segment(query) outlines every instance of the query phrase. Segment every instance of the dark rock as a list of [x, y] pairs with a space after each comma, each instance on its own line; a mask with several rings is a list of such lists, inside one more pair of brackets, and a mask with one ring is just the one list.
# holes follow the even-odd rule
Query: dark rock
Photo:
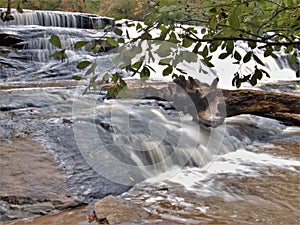
[[23, 40], [20, 38], [16, 36], [10, 34], [0, 33], [0, 46], [5, 46], [12, 47], [20, 49], [22, 49], [24, 44], [23, 43], [24, 40]]

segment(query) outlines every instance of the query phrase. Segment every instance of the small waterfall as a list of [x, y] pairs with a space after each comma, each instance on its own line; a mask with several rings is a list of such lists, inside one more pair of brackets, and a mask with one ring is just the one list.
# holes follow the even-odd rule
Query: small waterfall
[[[8, 58], [0, 56], [0, 78], [9, 81], [28, 81], [45, 79], [49, 80], [66, 79], [70, 79], [79, 72], [76, 68], [79, 61], [86, 60], [95, 60], [95, 55], [87, 51], [88, 45], [80, 49], [75, 49], [74, 44], [78, 41], [90, 41], [98, 39], [103, 34], [104, 30], [99, 28], [109, 27], [114, 25], [114, 21], [110, 18], [106, 18], [90, 14], [69, 12], [49, 11], [38, 11], [24, 10], [24, 13], [19, 13], [13, 8], [12, 13], [15, 19], [11, 21], [7, 22], [0, 21], [0, 33], [6, 35], [10, 35], [24, 41], [22, 43], [23, 48], [15, 51], [10, 51]], [[62, 62], [62, 58], [56, 58], [50, 57], [51, 54], [60, 50], [50, 44], [49, 39], [54, 34], [60, 38], [62, 48], [66, 48], [65, 55], [67, 59]], [[98, 56], [97, 60], [101, 57]]]
[[[34, 11], [28, 10], [24, 10], [24, 13], [19, 13], [13, 8], [12, 13], [14, 18], [15, 19], [7, 22], [0, 21], [0, 26], [23, 25], [34, 25], [52, 27], [58, 27], [77, 28], [94, 29], [103, 28], [107, 26], [112, 26], [114, 23], [112, 19], [91, 14], [79, 13], [68, 12], [52, 11], [40, 11], [38, 10]], [[1, 9], [4, 10], [6, 9]]]
[[[156, 101], [148, 100], [133, 100], [115, 101], [111, 100], [98, 106], [91, 96], [76, 96], [76, 101], [73, 106], [74, 124], [74, 133], [79, 148], [86, 161], [99, 173], [109, 179], [121, 184], [131, 185], [132, 181], [127, 177], [134, 177], [134, 181], [138, 181], [140, 177], [147, 178], [168, 171], [172, 168], [182, 168], [186, 166], [203, 166], [210, 162], [219, 155], [234, 151], [238, 147], [248, 144], [232, 137], [226, 133], [226, 129], [219, 129], [201, 128], [198, 123], [193, 122], [191, 117], [174, 111], [169, 112], [159, 108]], [[123, 180], [117, 180], [114, 178], [115, 174], [122, 174]]]

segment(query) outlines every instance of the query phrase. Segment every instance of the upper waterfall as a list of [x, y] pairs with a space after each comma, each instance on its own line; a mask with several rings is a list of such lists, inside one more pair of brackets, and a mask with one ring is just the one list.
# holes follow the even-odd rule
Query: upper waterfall
[[52, 11], [30, 10], [26, 10], [22, 13], [18, 13], [17, 10], [13, 9], [12, 14], [15, 19], [7, 22], [0, 21], [0, 26], [21, 25], [34, 25], [45, 26], [60, 27], [77, 28], [94, 29], [99, 28], [103, 28], [114, 24], [113, 20], [109, 18], [105, 17], [100, 17], [94, 14], [78, 13], [70, 12]]

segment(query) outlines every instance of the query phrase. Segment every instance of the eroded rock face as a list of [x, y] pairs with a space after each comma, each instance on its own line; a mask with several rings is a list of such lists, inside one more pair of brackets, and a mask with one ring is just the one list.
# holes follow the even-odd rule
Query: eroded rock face
[[99, 201], [94, 204], [94, 211], [96, 219], [100, 224], [139, 224], [150, 216], [148, 212], [141, 207], [128, 200], [127, 200], [112, 196], [108, 196], [103, 199]]
[[31, 216], [43, 215], [60, 210], [77, 207], [84, 203], [72, 197], [64, 177], [53, 158], [43, 150], [40, 144], [39, 144], [28, 137], [26, 138], [16, 138], [10, 143], [3, 141], [0, 145], [0, 166], [1, 170], [0, 183], [0, 221], [4, 221], [14, 219], [18, 219]]

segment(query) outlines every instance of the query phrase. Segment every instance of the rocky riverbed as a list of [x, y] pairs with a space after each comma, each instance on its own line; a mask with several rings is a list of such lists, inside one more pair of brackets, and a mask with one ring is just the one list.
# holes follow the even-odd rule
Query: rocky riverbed
[[[102, 224], [159, 224], [163, 225], [188, 224], [255, 224], [259, 223], [268, 224], [297, 224], [300, 218], [298, 207], [300, 202], [299, 195], [300, 191], [299, 186], [299, 165], [293, 169], [274, 166], [258, 167], [259, 175], [255, 177], [249, 177], [241, 175], [236, 175], [224, 173], [220, 174], [214, 178], [216, 192], [225, 185], [226, 191], [223, 190], [223, 195], [213, 196], [202, 195], [194, 191], [189, 190], [180, 184], [173, 181], [163, 182], [154, 184], [150, 182], [144, 182], [138, 185], [130, 191], [119, 197], [109, 197], [100, 201], [95, 205], [91, 205], [72, 210], [67, 210], [54, 215], [41, 216], [13, 222], [3, 223], [3, 225], [21, 225], [25, 224], [44, 225], [64, 224], [69, 225], [78, 225], [97, 224], [95, 215], [97, 214]], [[265, 148], [259, 143], [250, 147], [252, 152], [261, 153], [269, 153], [279, 158], [300, 160], [300, 140], [295, 141], [297, 133], [291, 135], [287, 135], [285, 138], [274, 140], [272, 144], [265, 144]], [[206, 182], [197, 185], [200, 192]], [[46, 168], [44, 172], [48, 171]]]
[[[165, 179], [151, 180], [143, 182], [141, 177], [131, 174], [131, 178], [136, 180], [134, 188], [128, 191], [131, 187], [110, 181], [94, 170], [83, 157], [74, 135], [74, 126], [77, 117], [82, 121], [90, 121], [74, 112], [74, 103], [82, 100], [76, 94], [76, 86], [62, 87], [59, 81], [56, 85], [40, 87], [32, 86], [2, 88], [0, 103], [1, 110], [0, 131], [1, 135], [0, 152], [1, 156], [0, 199], [0, 209], [1, 221], [15, 220], [4, 224], [88, 224], [87, 216], [94, 215], [92, 209], [94, 202], [109, 195], [119, 195], [147, 211], [149, 215], [143, 218], [136, 224], [195, 224], [199, 222], [210, 224], [219, 223], [241, 224], [261, 222], [268, 224], [272, 223], [295, 224], [299, 217], [297, 206], [299, 202], [299, 176], [300, 132], [298, 127], [288, 127], [272, 120], [251, 116], [242, 116], [227, 120], [226, 131], [231, 137], [227, 137], [228, 144], [232, 145], [232, 149], [239, 150], [245, 155], [235, 156], [239, 151], [234, 152], [212, 161], [211, 165], [224, 162], [220, 171], [209, 175], [209, 180], [214, 183], [211, 190], [206, 179], [193, 185], [192, 190], [185, 186], [185, 175], [188, 183], [194, 179], [193, 174], [200, 178], [209, 168], [189, 168], [177, 171], [179, 179], [170, 176]], [[101, 107], [92, 123], [98, 127], [98, 135], [105, 145], [110, 146], [115, 142], [113, 129], [117, 128], [117, 119], [113, 125], [111, 119], [111, 103], [103, 101], [100, 91], [96, 96], [97, 105]], [[160, 107], [165, 103], [147, 100], [141, 100], [140, 104], [134, 103], [136, 116], [131, 122], [138, 125], [135, 132], [148, 132], [144, 126], [154, 119], [145, 112], [157, 109], [171, 118], [176, 116]], [[132, 159], [120, 150], [116, 157], [123, 153], [122, 160], [130, 164]], [[114, 211], [115, 205], [124, 203], [117, 201], [107, 209], [117, 217]], [[118, 110], [131, 102], [121, 101]], [[122, 180], [127, 175], [126, 173], [115, 174]], [[201, 193], [212, 192], [214, 195], [202, 196]], [[131, 217], [125, 217], [124, 222], [131, 221]], [[86, 115], [91, 116], [90, 111], [85, 111]], [[231, 172], [240, 167], [236, 174]], [[113, 218], [108, 213], [104, 217]], [[247, 210], [253, 207], [260, 210]], [[105, 158], [105, 162], [109, 163], [109, 158]], [[225, 168], [234, 168], [227, 172]], [[17, 219], [28, 218], [22, 221]]]

